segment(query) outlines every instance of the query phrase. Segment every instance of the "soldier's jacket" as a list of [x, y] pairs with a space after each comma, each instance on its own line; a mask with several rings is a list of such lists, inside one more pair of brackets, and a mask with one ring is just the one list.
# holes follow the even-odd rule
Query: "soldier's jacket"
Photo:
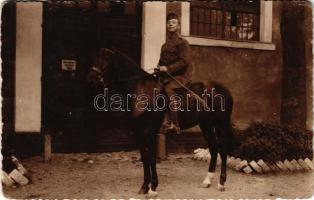
[[176, 34], [175, 33], [172, 37], [167, 40], [165, 44], [162, 45], [161, 50], [160, 59], [158, 65], [161, 66], [166, 66], [171, 75], [172, 75], [178, 80], [182, 83], [185, 84], [189, 82], [191, 80], [193, 71], [193, 67], [191, 63], [190, 48], [189, 43], [183, 38], [182, 38]]

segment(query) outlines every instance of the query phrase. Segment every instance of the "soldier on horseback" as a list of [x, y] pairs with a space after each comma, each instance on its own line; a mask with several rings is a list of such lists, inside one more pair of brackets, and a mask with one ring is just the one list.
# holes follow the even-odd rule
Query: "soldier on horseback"
[[[188, 84], [191, 80], [193, 71], [193, 67], [191, 63], [189, 43], [185, 39], [181, 37], [179, 32], [180, 28], [180, 22], [178, 16], [174, 13], [169, 13], [166, 18], [167, 22], [166, 26], [167, 32], [166, 42], [162, 45], [161, 50], [160, 59], [156, 71], [160, 73], [161, 81], [164, 87], [166, 93], [169, 99], [170, 104], [175, 104], [177, 103], [175, 98], [172, 98], [175, 93], [174, 89], [182, 87], [176, 82], [178, 81], [183, 84]], [[180, 133], [177, 111], [176, 109], [170, 109], [170, 115], [165, 117], [164, 124], [163, 122], [162, 130], [168, 132], [174, 132], [178, 134]], [[166, 74], [171, 74], [177, 81], [174, 80]]]

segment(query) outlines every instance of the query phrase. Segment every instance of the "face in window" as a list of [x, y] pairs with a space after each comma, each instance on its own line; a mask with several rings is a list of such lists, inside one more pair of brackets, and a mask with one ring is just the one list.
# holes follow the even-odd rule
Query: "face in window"
[[173, 32], [177, 32], [177, 30], [178, 30], [180, 26], [179, 21], [178, 19], [171, 19], [167, 21], [167, 31], [173, 33]]

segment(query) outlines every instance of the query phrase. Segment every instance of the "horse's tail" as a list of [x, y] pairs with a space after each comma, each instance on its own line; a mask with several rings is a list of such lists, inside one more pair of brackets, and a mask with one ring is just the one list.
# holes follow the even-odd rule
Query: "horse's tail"
[[233, 97], [229, 89], [222, 84], [214, 81], [211, 81], [209, 85], [213, 88], [215, 88], [215, 91], [220, 94], [223, 94], [226, 100], [226, 108], [225, 108], [229, 115], [231, 116], [233, 108]]
[[225, 112], [227, 112], [225, 116], [225, 123], [224, 121], [225, 131], [226, 141], [228, 149], [228, 154], [232, 153], [235, 145], [235, 137], [233, 131], [232, 125], [231, 118], [233, 107], [233, 98], [231, 93], [229, 89], [223, 85], [217, 82], [211, 80], [210, 85], [213, 89], [214, 88], [217, 93], [224, 95], [225, 99]]

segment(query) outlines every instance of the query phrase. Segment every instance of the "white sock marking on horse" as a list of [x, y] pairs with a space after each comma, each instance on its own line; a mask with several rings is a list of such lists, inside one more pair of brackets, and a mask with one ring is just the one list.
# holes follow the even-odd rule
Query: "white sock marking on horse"
[[152, 191], [151, 188], [150, 188], [147, 195], [147, 198], [154, 198], [158, 196], [158, 193], [156, 191]]
[[220, 184], [219, 182], [218, 185], [218, 190], [221, 191], [225, 191], [225, 186]]
[[214, 176], [214, 173], [212, 172], [208, 172], [208, 173], [205, 178], [203, 182], [203, 185], [209, 187], [207, 186], [211, 185], [211, 181]]

